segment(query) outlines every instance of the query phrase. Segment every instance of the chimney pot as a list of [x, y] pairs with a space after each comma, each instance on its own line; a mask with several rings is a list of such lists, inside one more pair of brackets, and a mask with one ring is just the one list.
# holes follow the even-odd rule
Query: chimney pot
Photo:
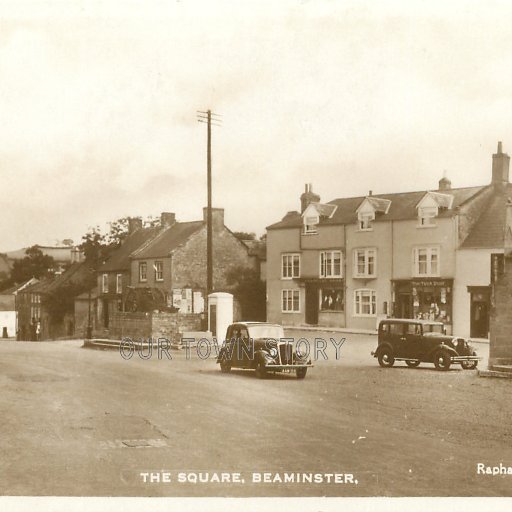
[[312, 184], [310, 183], [311, 184], [306, 184], [306, 191], [302, 194], [300, 198], [301, 204], [301, 213], [303, 213], [310, 203], [316, 202], [320, 202], [320, 196], [314, 193], [313, 194]]

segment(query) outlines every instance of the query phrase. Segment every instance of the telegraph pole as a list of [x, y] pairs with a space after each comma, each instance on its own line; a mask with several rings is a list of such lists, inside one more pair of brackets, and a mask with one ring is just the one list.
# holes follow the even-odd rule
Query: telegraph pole
[[211, 125], [220, 126], [220, 119], [218, 119], [218, 115], [211, 112], [211, 110], [204, 111], [198, 111], [198, 121], [207, 124], [207, 284], [206, 288], [207, 292], [207, 297], [213, 290], [213, 237], [212, 214], [212, 171], [211, 138]]

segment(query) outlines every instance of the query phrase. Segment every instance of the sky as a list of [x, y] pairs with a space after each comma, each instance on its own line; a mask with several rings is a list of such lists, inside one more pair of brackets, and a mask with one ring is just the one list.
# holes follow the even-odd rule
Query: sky
[[175, 212], [178, 220], [200, 220], [206, 201], [206, 125], [197, 122], [197, 111], [210, 109], [222, 117], [221, 127], [213, 127], [213, 205], [225, 208], [225, 224], [234, 231], [264, 232], [266, 226], [280, 220], [288, 210], [298, 210], [305, 183], [311, 183], [323, 201], [357, 195], [435, 189], [444, 172], [456, 187], [488, 184], [491, 177], [491, 157], [500, 139], [506, 152], [512, 153], [512, 6], [504, 2], [475, 2], [255, 1], [14, 1], [0, 1], [0, 161], [2, 220], [0, 224], [0, 252], [36, 244], [52, 244], [71, 237], [77, 244], [89, 228], [126, 216], [157, 216], [163, 211]]

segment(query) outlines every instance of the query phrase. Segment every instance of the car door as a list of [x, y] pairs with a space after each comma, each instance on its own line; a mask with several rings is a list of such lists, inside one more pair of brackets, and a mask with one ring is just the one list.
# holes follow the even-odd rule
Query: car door
[[238, 344], [240, 337], [240, 326], [236, 325], [232, 325], [228, 332], [229, 336], [226, 342], [226, 351], [231, 361], [231, 367], [240, 367], [238, 355]]
[[417, 323], [409, 323], [405, 325], [404, 340], [404, 357], [415, 359], [421, 359], [423, 351], [422, 337], [422, 333], [421, 324]]

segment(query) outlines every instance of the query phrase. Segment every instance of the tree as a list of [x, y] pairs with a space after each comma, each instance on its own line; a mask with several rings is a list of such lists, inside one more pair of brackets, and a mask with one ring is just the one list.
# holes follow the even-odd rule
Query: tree
[[266, 284], [260, 278], [259, 272], [254, 269], [243, 267], [237, 267], [228, 272], [226, 278], [228, 285], [232, 286], [232, 292], [239, 302], [242, 310], [243, 319], [249, 321], [265, 321], [266, 317]]
[[74, 283], [70, 282], [63, 285], [42, 297], [42, 304], [46, 309], [51, 319], [52, 323], [57, 323], [61, 321], [67, 313], [73, 314], [75, 298], [82, 293], [87, 290], [87, 286], [83, 283]]
[[248, 232], [238, 231], [233, 233], [235, 237], [236, 237], [240, 240], [254, 240], [257, 238], [256, 237], [255, 233], [251, 232], [250, 233]]
[[21, 283], [33, 277], [38, 278], [38, 279], [51, 276], [54, 272], [55, 264], [53, 257], [44, 254], [36, 244], [25, 251], [26, 256], [23, 259], [14, 261], [11, 277], [12, 281], [16, 283]]

